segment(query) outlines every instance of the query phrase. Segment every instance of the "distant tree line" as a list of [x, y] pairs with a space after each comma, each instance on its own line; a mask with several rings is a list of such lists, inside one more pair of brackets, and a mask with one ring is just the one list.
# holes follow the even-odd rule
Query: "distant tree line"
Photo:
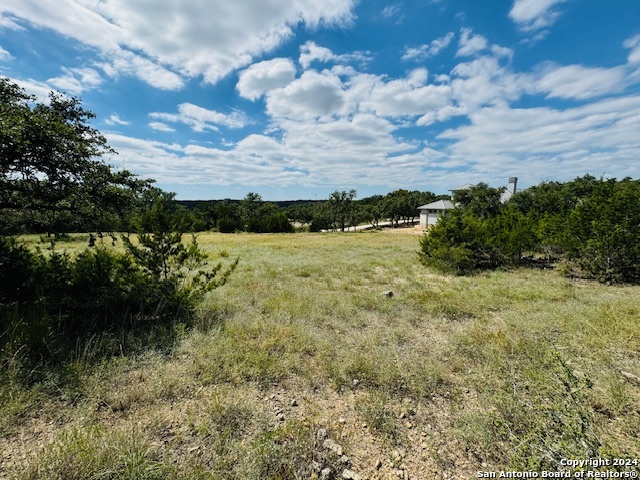
[[193, 231], [216, 230], [225, 233], [242, 231], [260, 233], [271, 233], [301, 231], [346, 231], [357, 225], [369, 225], [374, 228], [382, 221], [389, 221], [396, 227], [403, 222], [414, 222], [419, 214], [417, 207], [441, 198], [450, 198], [446, 195], [437, 195], [431, 192], [410, 191], [402, 189], [394, 191], [386, 195], [375, 195], [358, 200], [356, 190], [334, 191], [325, 201], [298, 201], [272, 202], [264, 201], [257, 193], [248, 193], [243, 200], [176, 201], [175, 213], [183, 218], [190, 226]]
[[585, 275], [603, 282], [640, 282], [640, 181], [631, 179], [597, 179], [589, 174], [567, 182], [546, 182], [517, 193], [504, 203], [499, 200], [504, 189], [494, 189], [482, 183], [468, 190], [453, 193], [457, 208], [446, 213], [434, 227], [422, 238], [420, 254], [424, 263], [444, 271], [465, 274], [482, 270], [564, 260], [568, 268], [576, 267]]

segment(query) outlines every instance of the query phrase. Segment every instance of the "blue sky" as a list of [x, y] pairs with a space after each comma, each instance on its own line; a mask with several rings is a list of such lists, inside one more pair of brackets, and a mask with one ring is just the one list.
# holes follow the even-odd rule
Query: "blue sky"
[[523, 188], [547, 180], [568, 180], [589, 172], [595, 176], [640, 178], [640, 2], [636, 0], [493, 0], [406, 0], [402, 1], [302, 0], [3, 0], [0, 4], [0, 73], [43, 99], [51, 89], [82, 97], [84, 106], [98, 114], [94, 122], [119, 154], [106, 160], [114, 166], [156, 179], [162, 188], [176, 192], [179, 199], [243, 198], [251, 190], [270, 200], [326, 198], [332, 191], [355, 188], [359, 198], [403, 188], [443, 192], [460, 184], [481, 182], [500, 187], [515, 175]]

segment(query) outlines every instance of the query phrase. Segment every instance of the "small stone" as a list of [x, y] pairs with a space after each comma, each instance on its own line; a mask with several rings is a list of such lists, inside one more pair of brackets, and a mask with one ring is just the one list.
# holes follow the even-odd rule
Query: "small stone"
[[283, 421], [285, 420], [285, 417], [283, 413], [281, 412], [277, 414], [276, 417], [277, 420], [282, 422]]
[[325, 448], [332, 451], [338, 455], [338, 456], [342, 456], [343, 452], [342, 451], [342, 446], [338, 444], [334, 441], [331, 439], [326, 439], [323, 443], [324, 448]]
[[331, 468], [327, 467], [327, 468], [322, 469], [320, 473], [322, 479], [323, 478], [329, 478], [332, 472]]
[[408, 415], [404, 412], [403, 411], [400, 415], [400, 419], [405, 419], [407, 416]]
[[346, 423], [346, 419], [343, 417], [339, 417], [338, 421], [340, 424], [344, 424]]
[[346, 465], [348, 465], [351, 463], [350, 458], [346, 455], [342, 455], [340, 458], [340, 462]]
[[362, 423], [362, 428], [367, 428], [368, 426], [368, 424], [366, 423]]
[[421, 448], [424, 450], [426, 450], [428, 447], [427, 443], [422, 442], [424, 443], [421, 444]]
[[382, 295], [387, 297], [389, 298], [393, 298], [394, 294], [392, 291], [386, 291], [382, 292]]
[[405, 424], [406, 428], [411, 429], [413, 426], [414, 425], [410, 422], [409, 421], [405, 422]]
[[342, 474], [342, 478], [344, 479], [357, 480], [362, 480], [362, 477], [358, 474], [348, 469], [345, 469]]
[[322, 469], [323, 465], [320, 463], [314, 460], [311, 464], [312, 469], [316, 472], [320, 472]]
[[382, 461], [379, 459], [377, 459], [375, 463], [375, 469], [377, 470], [381, 468], [382, 466]]
[[322, 440], [326, 438], [327, 437], [327, 433], [326, 429], [322, 428], [319, 428], [316, 433], [316, 437], [318, 440]]
[[291, 406], [294, 407], [298, 406], [299, 405], [297, 400], [295, 399], [294, 398], [291, 402]]
[[357, 387], [359, 385], [360, 381], [357, 379], [353, 379], [353, 382], [352, 380], [353, 387]]
[[398, 478], [404, 478], [404, 471], [401, 469], [397, 469], [396, 468], [395, 473]]

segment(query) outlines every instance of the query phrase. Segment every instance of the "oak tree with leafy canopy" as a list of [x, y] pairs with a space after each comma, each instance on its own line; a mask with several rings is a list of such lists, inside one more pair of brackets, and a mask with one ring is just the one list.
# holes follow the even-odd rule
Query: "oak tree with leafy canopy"
[[79, 99], [54, 92], [50, 93], [48, 101], [40, 101], [6, 78], [0, 78], [0, 210], [5, 214], [14, 211], [46, 217], [51, 225], [57, 215], [69, 214], [87, 221], [93, 226], [102, 219], [119, 214], [131, 204], [136, 193], [150, 184], [151, 180], [142, 180], [126, 170], [115, 172], [102, 160], [102, 156], [116, 154], [99, 131], [89, 125], [89, 121], [95, 117], [93, 113], [83, 108]]

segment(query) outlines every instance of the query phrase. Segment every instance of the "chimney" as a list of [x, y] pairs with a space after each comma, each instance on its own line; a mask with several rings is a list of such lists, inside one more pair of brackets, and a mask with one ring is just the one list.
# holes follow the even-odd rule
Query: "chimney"
[[511, 194], [515, 194], [516, 193], [517, 183], [518, 178], [516, 177], [509, 177], [508, 184], [509, 182], [509, 186], [508, 190]]

